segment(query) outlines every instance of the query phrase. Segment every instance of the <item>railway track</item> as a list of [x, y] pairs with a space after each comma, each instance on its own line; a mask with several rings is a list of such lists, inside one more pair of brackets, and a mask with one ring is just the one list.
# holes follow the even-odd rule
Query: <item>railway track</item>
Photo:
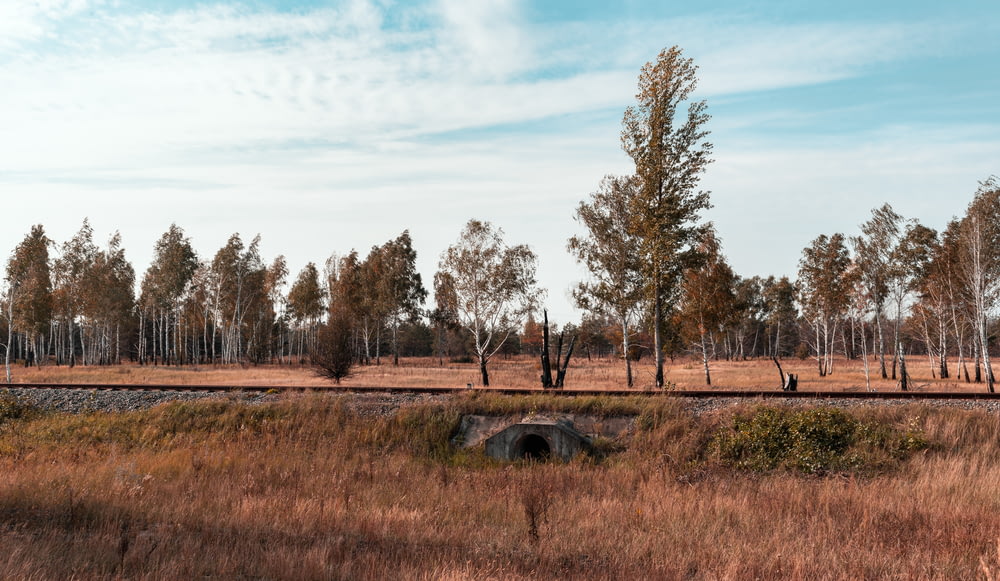
[[508, 395], [522, 395], [541, 394], [563, 396], [639, 396], [695, 398], [728, 398], [799, 399], [857, 399], [866, 400], [893, 399], [926, 400], [1000, 401], [1000, 393], [968, 392], [889, 391], [879, 392], [855, 391], [800, 391], [790, 392], [772, 390], [620, 390], [512, 388], [424, 387], [309, 386], [267, 385], [177, 385], [155, 384], [82, 384], [60, 383], [19, 383], [5, 386], [18, 389], [59, 390], [209, 392], [249, 392], [253, 393], [282, 392], [307, 392], [349, 393], [382, 392], [427, 394], [449, 394], [475, 391]]

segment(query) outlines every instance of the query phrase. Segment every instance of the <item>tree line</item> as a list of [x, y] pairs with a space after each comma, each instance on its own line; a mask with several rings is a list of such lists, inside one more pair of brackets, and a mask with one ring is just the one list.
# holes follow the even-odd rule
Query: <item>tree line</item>
[[[907, 356], [924, 353], [940, 378], [961, 375], [995, 389], [989, 351], [994, 347], [1000, 283], [1000, 185], [995, 177], [982, 182], [963, 218], [956, 218], [940, 233], [896, 213], [888, 204], [873, 211], [856, 236], [820, 235], [803, 250], [796, 279], [737, 275], [725, 259], [719, 237], [700, 212], [711, 207], [710, 193], [699, 188], [699, 179], [712, 162], [706, 101], [691, 99], [697, 85], [697, 66], [674, 46], [641, 69], [635, 105], [625, 110], [620, 141], [636, 167], [632, 175], [605, 177], [575, 212], [585, 233], [568, 239], [567, 249], [590, 273], [572, 292], [584, 315], [578, 324], [563, 325], [587, 356], [614, 356], [624, 360], [626, 385], [633, 386], [632, 362], [648, 353], [655, 362], [655, 385], [663, 387], [665, 359], [692, 353], [701, 360], [707, 385], [711, 383], [711, 362], [720, 359], [814, 357], [819, 375], [834, 373], [834, 353], [864, 360], [866, 378], [876, 372], [908, 389]], [[330, 378], [339, 379], [352, 364], [380, 364], [385, 356], [420, 355], [478, 362], [483, 386], [489, 384], [488, 362], [499, 354], [545, 350], [540, 338], [549, 330], [535, 319], [545, 297], [535, 281], [536, 257], [527, 245], [507, 245], [501, 229], [473, 218], [441, 256], [432, 285], [433, 309], [424, 308], [430, 294], [415, 266], [416, 255], [408, 230], [363, 255], [355, 251], [305, 266], [291, 283], [283, 255], [266, 264], [260, 254], [260, 235], [247, 242], [236, 233], [211, 257], [199, 257], [181, 228], [173, 224], [155, 244], [152, 262], [140, 279], [127, 259], [117, 232], [100, 248], [87, 219], [71, 239], [58, 245], [36, 224], [8, 257], [4, 281], [2, 333], [8, 381], [13, 360], [36, 365], [116, 364], [124, 358], [150, 365], [330, 362]]]

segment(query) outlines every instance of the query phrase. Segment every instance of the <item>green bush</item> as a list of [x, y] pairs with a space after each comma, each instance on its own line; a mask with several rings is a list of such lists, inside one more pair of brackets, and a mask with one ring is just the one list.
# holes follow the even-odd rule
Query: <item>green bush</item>
[[719, 460], [736, 468], [758, 471], [784, 469], [810, 474], [833, 472], [877, 470], [888, 468], [914, 451], [926, 448], [927, 442], [915, 425], [903, 430], [881, 423], [859, 421], [845, 411], [835, 408], [825, 407], [803, 410], [794, 410], [760, 407], [750, 415], [737, 415], [729, 427], [720, 429], [711, 440], [710, 447]]

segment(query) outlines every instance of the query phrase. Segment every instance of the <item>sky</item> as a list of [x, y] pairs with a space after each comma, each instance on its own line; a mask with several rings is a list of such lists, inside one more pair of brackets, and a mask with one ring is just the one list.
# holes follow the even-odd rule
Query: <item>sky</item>
[[303, 265], [357, 249], [361, 255], [409, 229], [425, 284], [429, 288], [441, 254], [472, 217], [501, 227], [509, 244], [528, 244], [538, 256], [538, 278], [552, 319], [561, 323], [579, 320], [568, 291], [587, 275], [565, 250], [568, 237], [584, 233], [572, 216], [605, 174], [629, 174], [635, 168], [619, 146], [622, 114], [634, 100], [639, 69], [665, 48], [677, 45], [699, 66], [697, 98], [707, 100], [714, 161], [701, 181], [714, 203], [703, 218], [714, 223], [729, 261], [740, 276], [795, 275], [802, 249], [819, 234], [856, 234], [872, 209], [888, 202], [901, 214], [938, 229], [965, 210], [981, 180], [1000, 172], [1000, 3], [989, 1], [718, 2], [463, 0], [392, 1], [0, 0], [0, 249], [7, 257], [35, 224], [42, 224], [58, 248], [88, 218], [101, 245], [117, 230], [140, 279], [149, 264], [154, 243], [174, 223], [183, 228], [202, 259], [209, 260], [234, 232], [248, 241], [260, 233], [263, 259], [286, 256], [292, 281]]

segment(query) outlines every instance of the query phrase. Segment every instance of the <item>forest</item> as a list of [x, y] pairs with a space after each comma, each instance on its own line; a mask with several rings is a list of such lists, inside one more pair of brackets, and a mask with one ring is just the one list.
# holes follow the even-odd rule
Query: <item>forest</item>
[[[710, 193], [698, 189], [698, 179], [712, 162], [706, 102], [690, 99], [697, 85], [697, 67], [674, 46], [642, 68], [636, 104], [625, 109], [621, 138], [624, 151], [636, 162], [634, 175], [605, 177], [574, 211], [586, 233], [567, 240], [568, 255], [586, 267], [589, 277], [572, 288], [582, 319], [550, 331], [575, 340], [581, 356], [622, 359], [625, 385], [633, 386], [631, 362], [647, 356], [656, 362], [655, 386], [662, 387], [665, 358], [697, 357], [711, 386], [711, 361], [793, 357], [812, 358], [820, 377], [834, 372], [835, 355], [864, 361], [865, 377], [891, 378], [907, 390], [909, 357], [924, 357], [937, 377], [984, 383], [990, 392], [995, 389], [990, 357], [995, 353], [1000, 297], [1000, 180], [984, 178], [966, 209], [940, 232], [898, 214], [889, 203], [874, 209], [855, 233], [820, 234], [803, 249], [796, 277], [741, 276], [727, 263], [718, 234], [700, 213], [711, 206]], [[0, 332], [9, 383], [12, 365], [111, 365], [129, 361], [144, 365], [237, 364], [306, 364], [333, 320], [343, 332], [352, 363], [371, 366], [410, 355], [479, 363], [483, 385], [489, 385], [487, 365], [495, 355], [539, 354], [542, 349], [544, 303], [535, 281], [536, 258], [527, 244], [507, 244], [502, 230], [485, 221], [470, 219], [454, 244], [441, 253], [438, 271], [428, 286], [415, 267], [416, 253], [408, 230], [365, 253], [333, 254], [323, 265], [309, 263], [291, 280], [284, 255], [267, 261], [260, 253], [260, 234], [247, 241], [237, 232], [212, 256], [199, 256], [182, 228], [174, 223], [156, 242], [151, 263], [139, 277], [117, 233], [101, 248], [87, 219], [69, 241], [51, 241], [41, 224], [33, 226], [6, 260]]]

